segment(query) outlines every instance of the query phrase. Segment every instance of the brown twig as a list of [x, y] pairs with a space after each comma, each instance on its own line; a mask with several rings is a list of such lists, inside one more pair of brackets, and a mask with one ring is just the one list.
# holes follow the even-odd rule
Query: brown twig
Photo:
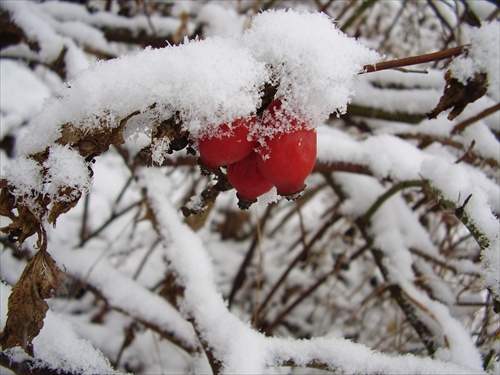
[[[254, 237], [245, 257], [236, 276], [235, 276], [231, 290], [228, 299], [228, 304], [230, 308], [234, 300], [236, 294], [243, 284], [246, 279], [247, 269], [251, 263], [254, 254], [259, 242], [259, 236], [260, 234], [258, 230], [256, 230]], [[271, 205], [267, 207], [267, 208], [261, 220], [260, 227], [260, 231], [262, 231], [267, 220], [270, 215]]]
[[369, 73], [384, 70], [398, 68], [432, 62], [446, 59], [454, 57], [460, 55], [466, 51], [470, 46], [470, 44], [459, 46], [432, 53], [420, 55], [404, 58], [393, 60], [386, 61], [379, 63], [375, 64], [365, 65], [361, 74]]
[[[318, 230], [314, 236], [310, 241], [296, 257], [292, 261], [274, 285], [260, 306], [260, 313], [262, 313], [278, 289], [283, 283], [286, 279], [288, 275], [297, 264], [303, 259], [305, 254], [307, 254], [314, 243], [323, 236], [323, 235], [327, 230], [329, 228], [341, 218], [342, 216], [338, 214], [335, 214]], [[264, 318], [260, 317], [258, 322], [255, 323], [258, 327]]]
[[484, 110], [476, 115], [469, 118], [465, 120], [454, 126], [452, 130], [452, 134], [456, 134], [461, 132], [474, 123], [479, 120], [489, 116], [499, 110], [500, 110], [500, 103], [497, 103], [497, 104], [490, 107]]
[[305, 299], [308, 297], [321, 285], [331, 276], [338, 275], [342, 269], [344, 262], [345, 257], [343, 254], [338, 260], [333, 268], [334, 269], [320, 277], [314, 284], [307, 289], [299, 296], [288, 306], [280, 313], [277, 316], [272, 323], [264, 326], [264, 331], [269, 334], [274, 330], [277, 325], [281, 323], [283, 319]]
[[332, 163], [317, 161], [314, 168], [315, 172], [323, 173], [340, 172], [346, 172], [359, 174], [366, 175], [372, 175], [372, 174], [368, 167], [363, 165], [351, 163], [341, 162], [330, 162]]
[[50, 364], [28, 357], [24, 359], [13, 356], [9, 356], [4, 352], [0, 352], [0, 364], [1, 366], [11, 370], [16, 374], [46, 375], [73, 375], [78, 373], [74, 372], [67, 371], [60, 369], [55, 369], [50, 366]]

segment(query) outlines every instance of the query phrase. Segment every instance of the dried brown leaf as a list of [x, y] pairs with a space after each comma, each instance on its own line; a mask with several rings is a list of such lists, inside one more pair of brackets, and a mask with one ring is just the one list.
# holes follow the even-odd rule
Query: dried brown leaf
[[10, 218], [14, 217], [12, 211], [15, 205], [15, 198], [8, 189], [7, 182], [7, 181], [3, 179], [1, 180], [0, 203], [0, 214], [1, 216], [5, 216]]
[[8, 301], [8, 318], [4, 329], [0, 335], [0, 343], [3, 350], [14, 347], [19, 346], [25, 350], [28, 354], [33, 356], [33, 348], [32, 341], [39, 333], [43, 326], [43, 321], [49, 306], [44, 300], [58, 294], [65, 293], [66, 289], [64, 283], [64, 278], [65, 274], [58, 268], [55, 262], [47, 251], [39, 250], [25, 268], [18, 283], [14, 286]]
[[182, 125], [177, 117], [173, 117], [158, 123], [160, 124], [155, 124], [152, 134], [152, 140], [155, 139], [161, 140], [162, 139], [168, 139], [168, 153], [173, 153], [173, 151], [179, 151], [183, 149], [188, 146], [189, 142], [189, 133], [182, 129]]
[[473, 79], [468, 80], [465, 86], [455, 78], [451, 77], [451, 72], [448, 70], [445, 76], [446, 84], [443, 94], [438, 104], [434, 110], [427, 114], [429, 119], [434, 119], [442, 112], [452, 108], [452, 110], [447, 117], [450, 121], [462, 113], [466, 106], [485, 95], [487, 90], [487, 75], [483, 73], [476, 73]]
[[54, 225], [55, 228], [56, 224], [56, 221], [59, 216], [67, 212], [77, 205], [78, 202], [82, 195], [82, 192], [74, 188], [68, 187], [59, 190], [58, 195], [60, 197], [65, 197], [68, 199], [63, 199], [54, 203], [51, 209], [47, 220], [49, 223]]
[[[19, 241], [20, 245], [29, 237], [35, 234], [38, 234], [39, 248], [41, 248], [40, 244], [45, 242], [43, 226], [39, 217], [30, 206], [24, 203], [22, 198], [14, 196], [8, 186], [5, 186], [0, 193], [0, 215], [7, 217], [12, 221], [10, 224], [4, 227], [0, 228], [0, 231], [8, 235], [10, 240], [15, 241]], [[36, 204], [40, 207], [45, 207], [49, 203], [48, 199], [41, 196], [38, 196]], [[17, 213], [13, 210], [16, 209]]]

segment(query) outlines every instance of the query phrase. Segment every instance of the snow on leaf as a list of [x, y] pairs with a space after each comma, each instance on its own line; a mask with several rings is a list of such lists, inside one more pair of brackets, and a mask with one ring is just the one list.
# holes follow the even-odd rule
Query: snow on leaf
[[149, 49], [110, 61], [97, 63], [68, 84], [67, 88], [61, 93], [61, 97], [46, 104], [41, 114], [33, 120], [30, 131], [19, 147], [23, 154], [39, 152], [58, 138], [63, 124], [70, 123], [87, 132], [105, 125], [111, 128], [118, 126], [119, 120], [137, 111], [143, 112], [153, 105], [158, 105], [157, 111], [166, 119], [177, 111], [185, 129], [195, 137], [200, 132], [210, 130], [210, 126], [215, 130], [218, 124], [251, 114], [259, 105], [259, 91], [266, 79], [264, 66], [253, 59], [249, 51], [242, 48], [232, 39], [213, 38], [202, 41], [191, 42], [180, 46], [153, 50]]
[[13, 193], [16, 197], [22, 197], [28, 201], [28, 203], [34, 192], [41, 193], [43, 188], [43, 171], [42, 166], [32, 159], [28, 157], [20, 157], [13, 160], [4, 168], [4, 175], [12, 184], [14, 186]]
[[500, 75], [498, 67], [498, 62], [500, 59], [500, 24], [497, 20], [483, 24], [480, 28], [469, 28], [465, 29], [465, 33], [466, 37], [471, 44], [467, 56], [461, 56], [453, 60], [450, 68], [452, 73], [452, 77], [455, 78], [464, 85], [478, 73], [486, 73], [488, 77], [488, 93], [496, 102], [500, 101]]
[[46, 185], [47, 187], [45, 193], [53, 197], [55, 201], [63, 200], [64, 201], [72, 201], [76, 196], [71, 194], [61, 195], [61, 190], [67, 188], [79, 193], [86, 192], [89, 188], [90, 182], [88, 166], [84, 159], [75, 151], [66, 146], [54, 145], [50, 150], [49, 156], [42, 166], [47, 169], [47, 176], [50, 182]]
[[288, 11], [272, 11], [264, 12], [254, 17], [251, 28], [246, 31], [242, 40], [251, 50], [257, 60], [265, 63], [271, 71], [271, 82], [279, 86], [275, 97], [286, 97], [285, 109], [293, 109], [297, 115], [301, 114], [311, 119], [312, 127], [316, 127], [333, 112], [344, 113], [353, 93], [353, 85], [357, 74], [361, 72], [364, 65], [377, 62], [380, 58], [375, 52], [368, 49], [353, 39], [349, 38], [336, 27], [330, 18], [323, 14], [302, 12]]

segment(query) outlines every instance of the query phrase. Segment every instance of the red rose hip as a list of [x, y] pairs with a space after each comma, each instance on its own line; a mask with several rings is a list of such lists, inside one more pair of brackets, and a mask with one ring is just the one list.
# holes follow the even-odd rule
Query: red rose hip
[[277, 189], [278, 194], [284, 196], [293, 196], [302, 191], [305, 187], [304, 181], [311, 172], [313, 170], [317, 154], [317, 146], [316, 133], [314, 129], [309, 130], [301, 129], [289, 133], [285, 133], [278, 135], [271, 139], [267, 140], [265, 154], [259, 158], [258, 163], [259, 169], [263, 177], [274, 185]]
[[241, 160], [228, 166], [227, 175], [229, 183], [236, 189], [238, 198], [240, 199], [239, 206], [242, 208], [248, 208], [251, 203], [255, 202], [258, 197], [272, 189], [273, 185], [262, 176], [258, 167], [258, 161], [259, 157], [255, 152], [251, 152], [248, 156]]
[[220, 129], [223, 133], [221, 137], [214, 136], [201, 138], [198, 144], [200, 155], [200, 160], [203, 165], [212, 169], [217, 168], [234, 163], [244, 158], [251, 153], [257, 143], [248, 140], [250, 129], [257, 120], [254, 118], [247, 119], [241, 118], [236, 120], [229, 126], [226, 124], [221, 124]]
[[281, 99], [275, 99], [268, 107], [263, 114], [262, 122], [264, 127], [268, 129], [264, 147], [262, 147], [258, 165], [262, 176], [276, 187], [279, 195], [293, 197], [305, 188], [304, 181], [311, 172], [314, 166], [317, 154], [317, 139], [315, 129], [307, 129], [307, 123], [296, 113], [291, 113], [289, 109], [285, 108]]

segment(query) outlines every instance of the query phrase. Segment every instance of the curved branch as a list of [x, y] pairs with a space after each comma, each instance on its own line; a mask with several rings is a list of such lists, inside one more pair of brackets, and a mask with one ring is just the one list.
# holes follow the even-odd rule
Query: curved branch
[[403, 181], [395, 185], [379, 197], [373, 204], [370, 208], [359, 220], [367, 225], [375, 213], [383, 204], [387, 200], [392, 196], [401, 190], [411, 187], [423, 187], [427, 184], [425, 180], [410, 180], [406, 181]]
[[484, 110], [476, 115], [469, 118], [465, 120], [454, 126], [452, 130], [452, 134], [456, 134], [462, 132], [466, 128], [477, 121], [478, 121], [494, 113], [499, 110], [500, 110], [500, 103], [497, 104]]
[[52, 368], [49, 364], [44, 363], [39, 360], [28, 357], [21, 359], [16, 356], [9, 356], [4, 352], [0, 352], [0, 365], [12, 371], [16, 374], [48, 375], [75, 375], [78, 373], [65, 371], [60, 369], [56, 369]]

